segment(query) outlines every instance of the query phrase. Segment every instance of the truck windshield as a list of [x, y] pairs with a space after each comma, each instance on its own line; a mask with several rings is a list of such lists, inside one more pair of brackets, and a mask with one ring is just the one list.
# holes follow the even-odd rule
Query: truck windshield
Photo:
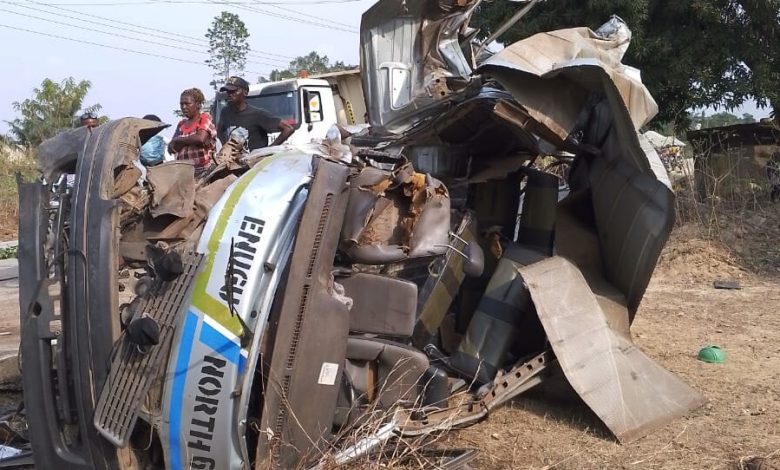
[[290, 91], [288, 92], [269, 94], [264, 94], [247, 97], [247, 101], [251, 106], [265, 110], [295, 128], [299, 126], [300, 119], [298, 101], [298, 91]]

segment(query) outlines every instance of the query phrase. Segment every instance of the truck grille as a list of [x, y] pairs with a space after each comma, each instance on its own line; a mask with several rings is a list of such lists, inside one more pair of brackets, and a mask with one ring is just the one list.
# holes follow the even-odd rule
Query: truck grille
[[99, 432], [116, 446], [123, 447], [127, 445], [141, 408], [151, 386], [166, 365], [163, 360], [168, 356], [175, 331], [176, 320], [203, 257], [201, 254], [189, 252], [182, 255], [184, 272], [173, 281], [163, 283], [158, 294], [145, 300], [142, 310], [158, 323], [160, 330], [160, 341], [145, 354], [140, 353], [127, 336], [122, 336], [118, 341], [108, 377], [102, 390], [95, 412], [94, 424]]

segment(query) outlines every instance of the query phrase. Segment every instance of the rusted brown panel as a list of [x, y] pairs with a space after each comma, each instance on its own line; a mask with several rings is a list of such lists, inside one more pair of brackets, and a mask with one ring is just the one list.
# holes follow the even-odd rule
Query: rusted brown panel
[[565, 258], [554, 257], [520, 269], [520, 273], [527, 284], [538, 314], [554, 352], [567, 379], [577, 393], [622, 443], [630, 442], [642, 437], [673, 420], [702, 405], [704, 401], [701, 395], [648, 357], [625, 335], [612, 329], [607, 317], [579, 269]]
[[152, 201], [150, 212], [153, 217], [167, 214], [183, 218], [189, 217], [192, 213], [195, 195], [195, 189], [194, 166], [188, 162], [173, 161], [148, 168], [147, 173], [147, 179], [152, 192]]

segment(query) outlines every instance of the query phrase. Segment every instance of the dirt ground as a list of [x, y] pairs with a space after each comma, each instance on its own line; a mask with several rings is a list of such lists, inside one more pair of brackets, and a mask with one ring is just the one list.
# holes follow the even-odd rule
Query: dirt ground
[[[768, 457], [762, 470], [780, 469], [780, 261], [777, 255], [780, 238], [766, 235], [780, 233], [780, 207], [762, 220], [763, 229], [738, 237], [742, 243], [740, 250], [701, 238], [698, 231], [690, 227], [677, 228], [665, 249], [632, 328], [633, 339], [648, 355], [702, 393], [708, 401], [706, 405], [644, 438], [627, 445], [620, 445], [586, 405], [559, 383], [544, 384], [516, 399], [512, 404], [497, 411], [486, 421], [457, 433], [444, 441], [445, 446], [477, 448], [481, 451], [473, 468], [498, 469], [532, 468], [557, 469], [729, 469], [752, 468], [748, 463], [752, 456]], [[705, 345], [717, 345], [726, 350], [728, 360], [722, 365], [699, 362], [696, 357], [698, 350]], [[742, 285], [742, 290], [715, 290], [712, 283], [717, 279], [735, 279]]]
[[[15, 240], [17, 239], [17, 229], [18, 211], [14, 208], [4, 207], [0, 202], [0, 220], [5, 221], [0, 224], [0, 242]], [[4, 222], [9, 221], [13, 223]]]
[[[708, 401], [706, 405], [644, 438], [627, 445], [618, 444], [598, 418], [574, 395], [559, 383], [550, 382], [528, 392], [481, 423], [443, 438], [438, 447], [479, 449], [478, 459], [470, 466], [481, 469], [599, 469], [612, 468], [635, 469], [780, 469], [780, 301], [780, 206], [772, 212], [741, 218], [737, 228], [733, 223], [723, 237], [727, 244], [708, 241], [699, 230], [688, 226], [676, 228], [664, 251], [632, 329], [634, 340], [648, 355], [702, 393]], [[727, 362], [721, 365], [702, 363], [695, 358], [699, 349], [712, 343], [727, 350]], [[0, 331], [16, 331], [16, 308], [0, 308]], [[742, 285], [742, 290], [715, 290], [711, 284], [717, 279], [735, 279]], [[770, 466], [752, 467], [746, 464], [752, 456], [769, 457]], [[18, 400], [17, 394], [1, 394], [4, 401]]]

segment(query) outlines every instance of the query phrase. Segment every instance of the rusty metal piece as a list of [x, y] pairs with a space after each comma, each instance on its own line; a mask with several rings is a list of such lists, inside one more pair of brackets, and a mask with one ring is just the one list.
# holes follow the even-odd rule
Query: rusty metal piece
[[151, 200], [151, 196], [147, 190], [137, 185], [119, 197], [121, 210], [120, 215], [120, 227], [123, 229], [133, 222], [142, 215]]
[[543, 381], [543, 373], [555, 360], [551, 351], [545, 351], [530, 359], [518, 364], [506, 373], [502, 371], [497, 375], [489, 387], [479, 398], [475, 398], [471, 393], [465, 392], [451, 398], [450, 407], [439, 410], [401, 409], [395, 412], [394, 418], [398, 424], [397, 431], [401, 436], [418, 436], [437, 431], [444, 431], [454, 428], [470, 425], [486, 417], [491, 411]]
[[118, 198], [126, 193], [136, 186], [139, 178], [141, 177], [141, 170], [133, 165], [124, 165], [114, 178], [114, 190], [111, 198]]
[[576, 150], [565, 141], [565, 134], [562, 138], [560, 134], [536, 119], [526, 110], [519, 105], [506, 100], [501, 100], [496, 105], [493, 110], [496, 116], [513, 125], [523, 130], [537, 135], [559, 148], [565, 150]]
[[147, 173], [147, 179], [152, 192], [152, 203], [149, 211], [154, 218], [166, 214], [182, 218], [187, 218], [192, 214], [195, 195], [195, 188], [194, 167], [191, 163], [183, 161], [172, 161], [148, 168]]

